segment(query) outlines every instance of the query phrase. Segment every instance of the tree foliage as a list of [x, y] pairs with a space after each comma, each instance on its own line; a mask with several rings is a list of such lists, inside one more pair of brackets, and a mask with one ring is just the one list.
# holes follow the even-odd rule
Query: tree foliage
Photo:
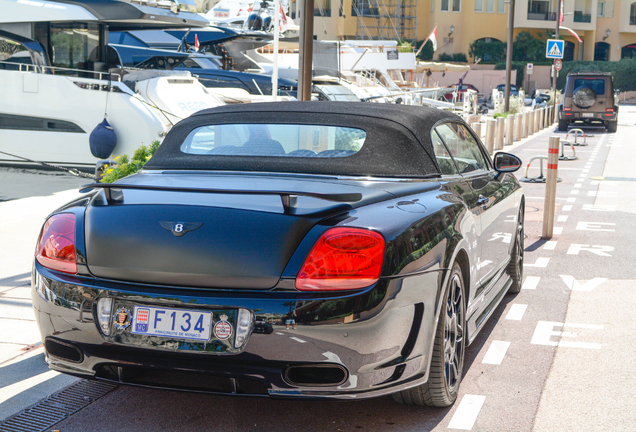
[[617, 62], [606, 62], [576, 61], [564, 62], [561, 70], [557, 79], [557, 88], [563, 89], [565, 86], [567, 74], [571, 72], [612, 72], [613, 78], [614, 88], [623, 91], [636, 91], [636, 80], [633, 79], [636, 75], [636, 59], [623, 59]]
[[503, 61], [505, 57], [506, 45], [505, 43], [494, 39], [489, 40], [483, 39], [479, 39], [472, 42], [469, 46], [469, 56], [476, 58], [480, 58], [484, 61]]
[[[424, 46], [421, 51], [417, 56], [418, 61], [419, 60], [426, 61], [431, 61], [433, 58], [434, 53], [433, 49], [433, 45], [432, 41], [428, 40], [427, 40]], [[418, 50], [419, 48], [424, 41], [418, 41], [417, 45]]]

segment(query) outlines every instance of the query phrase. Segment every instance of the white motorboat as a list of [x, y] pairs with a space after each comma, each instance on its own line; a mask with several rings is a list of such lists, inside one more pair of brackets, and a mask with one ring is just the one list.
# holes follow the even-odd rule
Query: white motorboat
[[[108, 31], [194, 27], [208, 26], [208, 21], [187, 10], [192, 8], [182, 1], [156, 0], [137, 4], [114, 0], [83, 1], [79, 0], [0, 0], [0, 141], [0, 151], [32, 160], [89, 169], [100, 159], [92, 154], [89, 142], [90, 134], [105, 117], [116, 134], [116, 145], [109, 157], [133, 153], [138, 147], [161, 139], [174, 123], [198, 110], [224, 104], [188, 73], [147, 71], [128, 73], [118, 69], [117, 58], [108, 46]], [[0, 153], [0, 164], [25, 164], [23, 160]]]

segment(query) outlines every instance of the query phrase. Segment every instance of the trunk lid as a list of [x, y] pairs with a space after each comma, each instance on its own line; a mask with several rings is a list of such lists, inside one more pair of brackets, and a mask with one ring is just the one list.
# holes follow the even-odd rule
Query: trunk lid
[[290, 258], [309, 230], [321, 220], [352, 208], [392, 198], [393, 194], [375, 187], [374, 182], [345, 181], [332, 179], [223, 174], [143, 173], [125, 179], [121, 182], [130, 185], [145, 185], [187, 188], [251, 191], [279, 191], [319, 193], [360, 193], [361, 201], [343, 204], [300, 195], [296, 200], [292, 215], [285, 212], [279, 195], [248, 195], [126, 189], [112, 191], [113, 201], [107, 203], [104, 192], [100, 193], [86, 210], [85, 224], [86, 257], [89, 270], [97, 277], [133, 282], [174, 286], [255, 289], [269, 289], [276, 285]]

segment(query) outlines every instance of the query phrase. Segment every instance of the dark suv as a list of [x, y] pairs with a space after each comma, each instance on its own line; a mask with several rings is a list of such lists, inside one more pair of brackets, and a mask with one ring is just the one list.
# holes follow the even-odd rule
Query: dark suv
[[615, 100], [613, 82], [611, 73], [605, 72], [577, 72], [568, 74], [565, 89], [564, 100], [559, 109], [559, 116], [558, 131], [567, 131], [569, 123], [582, 122], [587, 125], [602, 125], [606, 127], [608, 132], [616, 132], [617, 126], [618, 107]]

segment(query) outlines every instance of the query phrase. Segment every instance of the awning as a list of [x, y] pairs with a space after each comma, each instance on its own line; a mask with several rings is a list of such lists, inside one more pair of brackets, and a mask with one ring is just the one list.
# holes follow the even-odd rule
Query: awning
[[470, 65], [462, 65], [445, 63], [433, 62], [418, 62], [416, 66], [416, 72], [425, 72], [430, 70], [432, 72], [466, 72], [470, 69]]

